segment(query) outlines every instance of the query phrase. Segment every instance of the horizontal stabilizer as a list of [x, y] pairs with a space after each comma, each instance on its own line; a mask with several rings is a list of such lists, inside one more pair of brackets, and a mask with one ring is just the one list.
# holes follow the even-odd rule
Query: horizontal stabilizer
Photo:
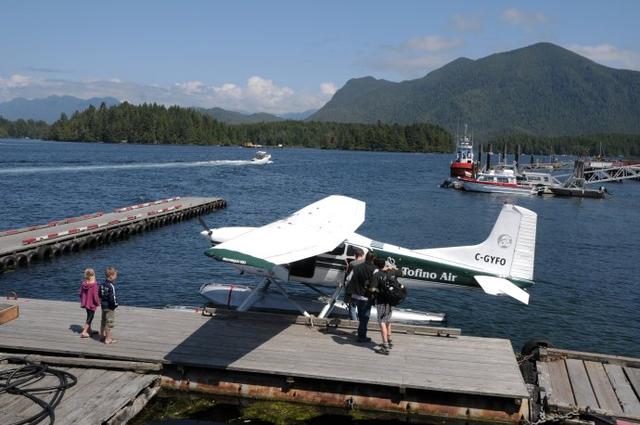
[[488, 276], [474, 276], [475, 279], [485, 292], [492, 295], [508, 295], [525, 304], [529, 304], [529, 294], [518, 286], [503, 278]]

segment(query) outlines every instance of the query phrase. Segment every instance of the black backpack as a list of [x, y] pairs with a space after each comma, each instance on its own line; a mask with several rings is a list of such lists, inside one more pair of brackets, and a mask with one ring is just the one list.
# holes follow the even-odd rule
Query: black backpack
[[379, 289], [379, 300], [381, 303], [388, 304], [391, 306], [396, 306], [402, 303], [406, 297], [407, 293], [406, 287], [399, 282], [396, 277], [385, 272], [382, 277]]

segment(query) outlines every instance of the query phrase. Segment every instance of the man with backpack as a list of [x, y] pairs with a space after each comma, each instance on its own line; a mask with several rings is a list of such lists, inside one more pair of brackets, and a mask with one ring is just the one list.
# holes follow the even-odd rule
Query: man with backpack
[[358, 320], [357, 309], [355, 303], [352, 299], [353, 288], [350, 284], [353, 276], [353, 268], [359, 264], [363, 263], [365, 260], [365, 256], [364, 251], [360, 248], [355, 247], [354, 252], [354, 260], [348, 263], [345, 273], [345, 280], [343, 285], [346, 289], [345, 297], [344, 299], [348, 306], [348, 310], [350, 319], [354, 321]]
[[376, 270], [373, 261], [374, 255], [370, 250], [365, 257], [365, 261], [357, 264], [353, 267], [351, 276], [347, 288], [347, 293], [351, 295], [351, 304], [357, 308], [357, 315], [359, 323], [357, 334], [357, 341], [360, 343], [367, 343], [371, 341], [371, 338], [367, 337], [367, 329], [372, 303], [371, 283], [373, 280], [373, 272]]
[[374, 264], [379, 270], [373, 275], [373, 281], [372, 290], [374, 291], [378, 322], [380, 327], [382, 342], [380, 346], [375, 349], [376, 353], [388, 355], [390, 350], [393, 346], [391, 338], [391, 327], [392, 307], [401, 303], [406, 296], [406, 288], [396, 279], [403, 276], [402, 271], [397, 269], [380, 258], [375, 258]]

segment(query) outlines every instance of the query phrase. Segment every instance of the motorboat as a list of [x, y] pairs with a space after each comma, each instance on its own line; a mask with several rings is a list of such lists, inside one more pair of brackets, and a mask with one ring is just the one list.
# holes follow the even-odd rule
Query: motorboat
[[255, 164], [264, 164], [268, 163], [271, 159], [271, 155], [264, 151], [258, 151], [254, 156], [251, 161]]
[[478, 173], [475, 178], [467, 177], [461, 177], [463, 190], [476, 192], [512, 194], [523, 195], [532, 195], [537, 193], [537, 189], [528, 184], [524, 185], [519, 183], [515, 172], [511, 169], [501, 169], [497, 170], [490, 170]]
[[[300, 314], [292, 304], [292, 300], [310, 313], [318, 314], [325, 306], [327, 301], [323, 297], [295, 296], [285, 297], [282, 293], [272, 290], [260, 293], [259, 298], [253, 305], [252, 309], [262, 311], [279, 312], [295, 314]], [[199, 293], [217, 307], [234, 309], [241, 305], [251, 294], [254, 289], [248, 286], [216, 283], [209, 283], [201, 285]], [[398, 308], [393, 309], [392, 322], [398, 323], [427, 322], [443, 322], [446, 317], [445, 313], [434, 313]], [[337, 300], [333, 309], [332, 316], [346, 318], [348, 317], [348, 306], [342, 300]], [[376, 307], [372, 306], [371, 317], [377, 316]]]

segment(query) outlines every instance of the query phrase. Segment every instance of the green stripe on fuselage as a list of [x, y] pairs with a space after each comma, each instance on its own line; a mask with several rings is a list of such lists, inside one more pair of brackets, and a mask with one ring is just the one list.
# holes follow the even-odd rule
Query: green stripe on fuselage
[[205, 255], [209, 256], [221, 261], [240, 266], [249, 266], [269, 270], [273, 268], [275, 264], [265, 260], [235, 251], [223, 249], [219, 249], [215, 247], [205, 250]]
[[[385, 259], [389, 258], [393, 259], [397, 268], [403, 271], [404, 278], [422, 281], [470, 287], [477, 287], [480, 285], [475, 281], [474, 276], [481, 275], [486, 275], [497, 276], [497, 275], [480, 271], [473, 270], [415, 257], [409, 255], [396, 253], [373, 248], [373, 252], [377, 257]], [[511, 278], [508, 280], [521, 288], [526, 288], [532, 286], [533, 282], [527, 280], [515, 279]]]

